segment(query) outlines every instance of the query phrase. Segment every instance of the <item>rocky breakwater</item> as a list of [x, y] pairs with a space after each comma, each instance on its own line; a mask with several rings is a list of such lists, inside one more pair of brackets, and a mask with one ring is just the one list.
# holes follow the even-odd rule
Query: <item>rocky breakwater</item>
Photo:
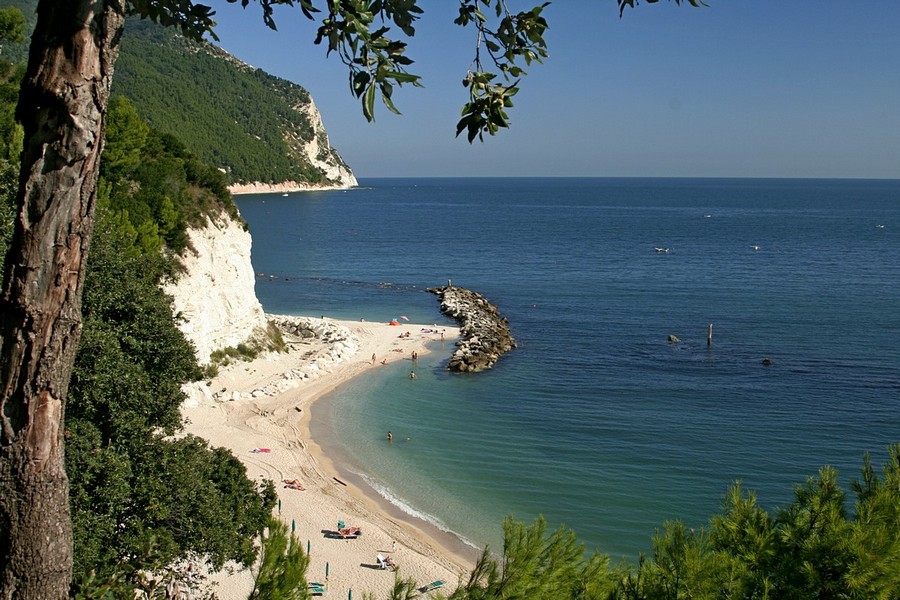
[[501, 316], [498, 309], [480, 294], [467, 289], [448, 285], [449, 286], [427, 289], [441, 298], [441, 312], [456, 320], [460, 325], [461, 340], [457, 344], [458, 348], [451, 358], [448, 366], [449, 370], [461, 372], [478, 372], [491, 368], [501, 356], [515, 348], [516, 344], [510, 333], [507, 319]]

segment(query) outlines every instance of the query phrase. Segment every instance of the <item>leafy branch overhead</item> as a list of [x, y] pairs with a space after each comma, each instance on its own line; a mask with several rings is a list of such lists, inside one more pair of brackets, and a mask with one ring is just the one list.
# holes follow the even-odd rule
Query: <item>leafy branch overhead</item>
[[[527, 74], [516, 61], [522, 61], [527, 66], [548, 56], [547, 47], [543, 36], [548, 26], [542, 14], [548, 3], [537, 6], [528, 11], [511, 14], [505, 0], [495, 0], [493, 10], [497, 23], [496, 28], [490, 28], [491, 21], [480, 8], [491, 9], [492, 0], [462, 0], [456, 24], [463, 26], [473, 25], [477, 32], [476, 53], [473, 64], [463, 81], [463, 85], [469, 89], [469, 102], [463, 107], [462, 116], [457, 125], [457, 136], [465, 130], [470, 144], [477, 136], [481, 141], [485, 132], [494, 136], [501, 127], [510, 127], [506, 109], [513, 106], [511, 99], [519, 90], [519, 79]], [[482, 45], [491, 63], [503, 74], [503, 82], [494, 82], [497, 75], [486, 70], [482, 56]]]
[[[266, 26], [276, 30], [274, 7], [280, 5], [297, 6], [310, 21], [321, 17], [314, 44], [326, 44], [327, 54], [336, 53], [349, 70], [349, 82], [352, 93], [360, 100], [365, 119], [374, 121], [376, 94], [390, 112], [400, 114], [393, 100], [394, 88], [407, 84], [422, 88], [421, 77], [406, 70], [414, 61], [406, 55], [407, 42], [387, 36], [395, 26], [407, 39], [415, 36], [414, 24], [424, 12], [420, 6], [421, 0], [324, 0], [325, 9], [318, 8], [315, 0], [258, 0]], [[543, 36], [549, 25], [542, 15], [549, 1], [517, 13], [509, 9], [509, 0], [459, 0], [459, 13], [454, 22], [462, 27], [473, 26], [475, 30], [475, 56], [462, 83], [468, 91], [468, 102], [464, 105], [456, 130], [457, 137], [465, 130], [470, 144], [476, 137], [483, 142], [484, 132], [494, 136], [500, 129], [510, 127], [507, 109], [513, 107], [512, 98], [519, 90], [520, 79], [527, 74], [523, 68], [548, 57], [547, 45]], [[148, 18], [163, 25], [178, 27], [185, 36], [200, 40], [207, 34], [216, 40], [214, 12], [209, 6], [189, 0], [128, 0], [128, 13]], [[617, 0], [621, 16], [626, 7], [634, 7], [639, 0]], [[674, 0], [679, 6], [685, 1], [696, 7], [706, 4], [701, 0]], [[246, 8], [252, 0], [227, 0]], [[495, 69], [503, 75], [501, 79], [488, 69]], [[652, 4], [660, 0], [644, 0]]]

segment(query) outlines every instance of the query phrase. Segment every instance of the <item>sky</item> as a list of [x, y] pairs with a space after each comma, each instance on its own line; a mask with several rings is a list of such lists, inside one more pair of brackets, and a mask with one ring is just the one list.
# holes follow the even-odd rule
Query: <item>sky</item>
[[[320, 111], [331, 142], [358, 177], [512, 176], [900, 178], [900, 0], [707, 0], [708, 7], [677, 6], [673, 1], [639, 5], [620, 19], [616, 0], [556, 0], [545, 9], [549, 58], [530, 67], [510, 112], [511, 128], [472, 144], [454, 132], [468, 93], [461, 83], [475, 53], [474, 29], [455, 26], [456, 0], [421, 0], [425, 11], [409, 44], [410, 71], [422, 77], [425, 88], [406, 86], [394, 91], [394, 102], [403, 114], [397, 117], [378, 104], [375, 123], [368, 123], [349, 87], [347, 71], [336, 56], [326, 57], [324, 47], [314, 45], [315, 27], [296, 8], [277, 7], [277, 32], [263, 26], [260, 7], [215, 3], [219, 46], [248, 63], [307, 88]], [[540, 0], [507, 0], [512, 10], [528, 9]]]

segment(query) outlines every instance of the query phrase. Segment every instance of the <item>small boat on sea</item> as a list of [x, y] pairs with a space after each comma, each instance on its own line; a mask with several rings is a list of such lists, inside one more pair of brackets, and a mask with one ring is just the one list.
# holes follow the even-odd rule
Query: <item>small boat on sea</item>
[[658, 253], [667, 253], [669, 252], [669, 248], [665, 247], [655, 247], [655, 251]]

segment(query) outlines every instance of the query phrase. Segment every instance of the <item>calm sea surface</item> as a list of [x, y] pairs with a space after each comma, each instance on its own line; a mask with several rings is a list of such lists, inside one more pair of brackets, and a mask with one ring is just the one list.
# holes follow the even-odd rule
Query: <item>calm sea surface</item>
[[[480, 546], [501, 547], [503, 518], [510, 514], [527, 521], [542, 513], [553, 529], [565, 523], [589, 549], [631, 559], [650, 549], [650, 536], [669, 519], [700, 527], [719, 509], [725, 491], [736, 479], [759, 494], [760, 503], [772, 510], [791, 502], [793, 488], [826, 464], [837, 468], [848, 488], [868, 450], [880, 466], [889, 444], [900, 442], [900, 181], [673, 179], [370, 179], [357, 190], [240, 197], [237, 204], [251, 227], [258, 296], [267, 312], [386, 322], [403, 314], [414, 322], [448, 324], [427, 288], [452, 283], [484, 293], [508, 318], [519, 347], [486, 373], [461, 376], [443, 370], [453, 348], [449, 343], [420, 362], [417, 380], [408, 380], [409, 363], [382, 368], [341, 388], [314, 410], [316, 436], [331, 440], [329, 449], [391, 501]], [[714, 324], [712, 348], [707, 347], [707, 325]], [[384, 441], [386, 430], [394, 431], [394, 444]]]

